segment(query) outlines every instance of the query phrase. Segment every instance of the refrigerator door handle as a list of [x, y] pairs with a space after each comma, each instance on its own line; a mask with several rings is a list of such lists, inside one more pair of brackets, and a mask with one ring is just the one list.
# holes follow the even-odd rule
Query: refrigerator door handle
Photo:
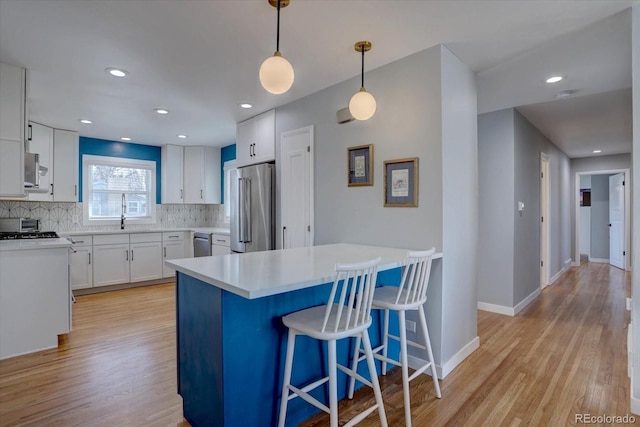
[[251, 242], [251, 180], [247, 178], [240, 178], [239, 181], [238, 207], [239, 217], [239, 241], [243, 243]]

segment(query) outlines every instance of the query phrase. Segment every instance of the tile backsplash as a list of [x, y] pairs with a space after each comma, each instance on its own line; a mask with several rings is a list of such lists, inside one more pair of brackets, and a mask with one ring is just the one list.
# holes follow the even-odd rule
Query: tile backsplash
[[[35, 218], [41, 221], [40, 230], [60, 232], [78, 231], [119, 230], [119, 225], [101, 226], [83, 225], [83, 210], [82, 203], [64, 202], [5, 201], [0, 201], [0, 218], [16, 217]], [[220, 205], [192, 205], [167, 204], [163, 205], [156, 205], [156, 224], [138, 225], [127, 223], [126, 229], [146, 229], [204, 227], [224, 227], [224, 207]]]

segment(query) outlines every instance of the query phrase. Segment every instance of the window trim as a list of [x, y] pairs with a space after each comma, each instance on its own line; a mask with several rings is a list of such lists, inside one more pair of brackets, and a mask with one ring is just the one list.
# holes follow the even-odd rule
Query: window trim
[[126, 218], [125, 224], [156, 224], [157, 220], [156, 215], [156, 184], [157, 180], [156, 163], [155, 161], [124, 158], [83, 154], [82, 159], [83, 189], [83, 225], [120, 225], [120, 218], [100, 219], [90, 219], [89, 214], [89, 201], [93, 199], [91, 193], [90, 165], [100, 165], [135, 168], [151, 169], [151, 181], [149, 184], [149, 193], [148, 202], [149, 216], [143, 217], [136, 217]]

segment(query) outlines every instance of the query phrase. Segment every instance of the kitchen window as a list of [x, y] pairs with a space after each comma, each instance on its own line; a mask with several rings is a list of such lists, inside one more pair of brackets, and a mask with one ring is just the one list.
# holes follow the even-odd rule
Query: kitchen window
[[106, 225], [119, 224], [123, 214], [125, 218], [125, 224], [152, 224], [156, 222], [156, 163], [151, 161], [101, 156], [83, 155], [83, 221], [85, 225]]

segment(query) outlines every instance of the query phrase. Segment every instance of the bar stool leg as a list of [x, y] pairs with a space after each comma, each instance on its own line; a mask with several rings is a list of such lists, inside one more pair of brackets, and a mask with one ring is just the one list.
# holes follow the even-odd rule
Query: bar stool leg
[[[385, 308], [384, 313], [384, 321], [383, 326], [384, 330], [383, 341], [383, 356], [386, 360], [388, 353], [388, 348], [389, 326], [389, 310]], [[383, 360], [382, 363], [382, 375], [386, 375], [387, 371], [387, 362]]]
[[[359, 334], [356, 338], [355, 345], [352, 362], [352, 366], [351, 369], [356, 372], [360, 356], [360, 351], [361, 337]], [[348, 398], [353, 399], [354, 392], [355, 386], [355, 377], [350, 375], [349, 383]]]
[[330, 427], [338, 427], [338, 410], [337, 387], [337, 372], [336, 349], [336, 340], [328, 340], [329, 383], [330, 419]]
[[407, 348], [406, 325], [405, 310], [398, 310], [399, 322], [400, 342], [402, 378], [404, 399], [405, 419], [405, 423], [406, 427], [410, 427], [411, 425], [410, 389], [409, 388], [408, 361]]
[[372, 383], [378, 411], [381, 424], [382, 427], [388, 427], [381, 391], [373, 356], [373, 353], [367, 330], [364, 330], [361, 335], [366, 358]]
[[285, 425], [287, 405], [288, 405], [289, 389], [292, 371], [292, 367], [296, 334], [292, 329], [289, 329], [285, 365], [285, 370], [284, 374], [279, 417], [278, 427], [284, 427]]
[[441, 398], [441, 391], [439, 385], [433, 354], [428, 331], [427, 327], [426, 318], [424, 311], [423, 306], [420, 306], [418, 312], [419, 310], [419, 316], [423, 332], [427, 350], [429, 360], [431, 363], [431, 371], [437, 398]]

